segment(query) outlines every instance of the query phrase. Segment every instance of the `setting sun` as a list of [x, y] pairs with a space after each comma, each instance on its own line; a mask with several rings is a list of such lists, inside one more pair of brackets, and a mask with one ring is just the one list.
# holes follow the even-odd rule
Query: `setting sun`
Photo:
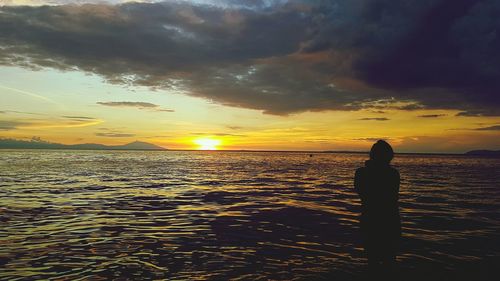
[[217, 139], [207, 138], [201, 138], [193, 140], [195, 141], [193, 142], [198, 145], [198, 149], [201, 150], [217, 150], [217, 145], [218, 147], [221, 143], [221, 141]]

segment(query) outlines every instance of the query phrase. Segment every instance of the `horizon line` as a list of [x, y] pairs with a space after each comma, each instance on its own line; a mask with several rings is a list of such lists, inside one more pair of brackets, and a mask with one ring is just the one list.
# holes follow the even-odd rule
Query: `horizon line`
[[[362, 154], [369, 153], [369, 150], [337, 150], [333, 149], [321, 150], [307, 150], [299, 149], [295, 150], [265, 149], [207, 149], [185, 148], [166, 148], [162, 146], [137, 139], [134, 141], [129, 143], [118, 145], [110, 145], [98, 143], [87, 143], [67, 144], [41, 140], [32, 140], [34, 139], [26, 140], [0, 137], [0, 140], [15, 141], [27, 143], [42, 143], [54, 145], [62, 145], [62, 147], [45, 148], [43, 147], [0, 147], [0, 149], [9, 150], [39, 149], [52, 150], [120, 150], [155, 151], [211, 151], [234, 152], [271, 152], [294, 153], [345, 153]], [[395, 151], [395, 154], [412, 154], [435, 155], [465, 155], [470, 152], [488, 152], [499, 153], [500, 150], [484, 148], [478, 148], [459, 152], [451, 152], [437, 151], [433, 152], [425, 151], [421, 152], [411, 151], [407, 151], [401, 152]], [[155, 146], [156, 148], [132, 148], [122, 147], [130, 144], [137, 143], [135, 142], [143, 143]], [[80, 145], [100, 145], [105, 147], [97, 148], [76, 148], [71, 146], [77, 146]]]
[[[100, 149], [80, 148], [11, 148], [4, 148], [0, 147], [0, 150], [73, 150], [96, 151], [175, 151], [198, 152], [259, 152], [282, 153], [298, 153], [321, 154], [333, 153], [346, 154], [369, 154], [369, 151], [345, 150], [269, 150], [247, 149], [223, 149], [211, 150], [189, 149], [169, 149], [165, 148], [161, 149], [138, 149], [116, 148], [104, 148]], [[394, 154], [409, 155], [467, 155], [466, 152], [399, 152], [395, 151]], [[483, 149], [489, 151], [496, 151], [494, 150]], [[477, 150], [483, 150], [482, 148]], [[475, 151], [474, 149], [469, 151]], [[471, 156], [477, 156], [476, 154]]]

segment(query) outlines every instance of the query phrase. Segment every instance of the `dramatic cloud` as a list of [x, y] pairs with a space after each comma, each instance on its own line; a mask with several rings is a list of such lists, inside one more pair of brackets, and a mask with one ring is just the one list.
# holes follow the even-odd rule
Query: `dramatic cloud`
[[158, 105], [146, 102], [130, 102], [125, 101], [121, 102], [97, 102], [97, 104], [112, 107], [131, 107], [140, 109], [144, 109], [156, 111], [169, 112], [174, 112], [174, 110], [170, 109], [163, 109]]
[[[95, 4], [100, 3], [116, 4], [119, 3], [131, 2], [134, 0], [0, 0], [0, 5], [9, 5], [13, 6], [18, 5], [29, 5], [31, 6], [50, 5], [76, 4], [93, 3]], [[159, 2], [152, 0], [148, 1], [148, 0], [144, 1], [144, 0], [140, 2]]]
[[390, 119], [383, 117], [371, 117], [367, 118], [362, 118], [358, 120], [374, 121], [386, 121], [390, 120]]
[[500, 2], [495, 0], [418, 0], [400, 1], [378, 0], [343, 1], [304, 1], [296, 0], [254, 1], [238, 0], [218, 1], [171, 1], [160, 3], [138, 3], [46, 6], [40, 7], [20, 7], [8, 6], [0, 8], [0, 64], [35, 68], [48, 67], [65, 70], [78, 70], [99, 74], [111, 83], [148, 86], [158, 89], [169, 89], [226, 105], [261, 110], [267, 113], [284, 115], [301, 111], [374, 109], [381, 110], [394, 107], [375, 106], [377, 101], [403, 102], [409, 104], [396, 109], [457, 109], [462, 111], [461, 116], [500, 115], [500, 38], [497, 33], [500, 27]]
[[[221, 8], [234, 8], [257, 9], [264, 9], [279, 4], [287, 2], [287, 0], [247, 0], [243, 1], [239, 0], [181, 0], [174, 0], [178, 2], [185, 2], [193, 4], [215, 6]], [[117, 4], [130, 2], [153, 3], [164, 2], [160, 0], [92, 0], [0, 0], [0, 5], [29, 5], [33, 6], [46, 5], [80, 4], [104, 4], [102, 3], [111, 4]]]

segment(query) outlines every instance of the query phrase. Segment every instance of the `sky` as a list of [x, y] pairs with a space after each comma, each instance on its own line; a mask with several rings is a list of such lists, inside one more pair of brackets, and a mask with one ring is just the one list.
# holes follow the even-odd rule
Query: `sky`
[[138, 140], [152, 143], [171, 149], [214, 149], [283, 150], [367, 150], [376, 139], [386, 139], [398, 152], [463, 152], [475, 149], [500, 149], [500, 2], [495, 0], [410, 0], [400, 1], [378, 0], [265, 0], [129, 1], [0, 0], [0, 137], [27, 140], [34, 138], [66, 144], [86, 143], [123, 144]]

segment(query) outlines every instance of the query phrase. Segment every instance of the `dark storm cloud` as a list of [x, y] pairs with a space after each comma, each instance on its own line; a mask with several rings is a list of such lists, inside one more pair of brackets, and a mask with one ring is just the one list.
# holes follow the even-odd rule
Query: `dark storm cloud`
[[352, 110], [361, 108], [357, 95], [344, 91], [335, 89], [329, 82], [329, 78], [327, 74], [315, 72], [305, 68], [297, 62], [285, 61], [280, 61], [273, 59], [271, 63], [260, 64], [247, 66], [238, 65], [224, 68], [215, 68], [194, 74], [190, 86], [192, 96], [207, 97], [214, 101], [225, 105], [262, 110], [266, 113], [281, 115], [308, 110], [314, 111], [327, 109]]
[[284, 115], [297, 112], [327, 110], [357, 110], [362, 108], [385, 109], [372, 102], [383, 100], [401, 101], [411, 103], [397, 109], [460, 109], [463, 116], [500, 115], [500, 38], [497, 34], [500, 27], [500, 2], [493, 0], [416, 0], [400, 1], [378, 0], [344, 1], [245, 1], [232, 0], [223, 5], [198, 5], [186, 2], [146, 3], [132, 3], [113, 6], [103, 5], [23, 7], [0, 7], [0, 64], [37, 68], [48, 67], [67, 70], [76, 69], [99, 74], [111, 83], [141, 85], [165, 89], [172, 89], [227, 105], [262, 110], [267, 113]]
[[[484, 115], [498, 115], [500, 82], [498, 78], [500, 74], [500, 39], [496, 33], [499, 28], [500, 2], [491, 0], [479, 1], [470, 0], [412, 1], [393, 1], [376, 0], [363, 2], [362, 8], [355, 10], [354, 15], [343, 15], [350, 18], [342, 22], [347, 26], [340, 30], [353, 35], [350, 42], [338, 41], [339, 37], [331, 33], [330, 48], [339, 48], [348, 44], [348, 48], [356, 48], [360, 50], [360, 56], [353, 62], [353, 70], [358, 78], [375, 87], [400, 91], [399, 98], [409, 97], [419, 101], [428, 107], [457, 108], [485, 111]], [[329, 17], [339, 16], [343, 9], [334, 9]], [[437, 89], [453, 93], [445, 98]], [[333, 22], [334, 31], [338, 31], [339, 25]], [[348, 20], [354, 18], [354, 22]]]

